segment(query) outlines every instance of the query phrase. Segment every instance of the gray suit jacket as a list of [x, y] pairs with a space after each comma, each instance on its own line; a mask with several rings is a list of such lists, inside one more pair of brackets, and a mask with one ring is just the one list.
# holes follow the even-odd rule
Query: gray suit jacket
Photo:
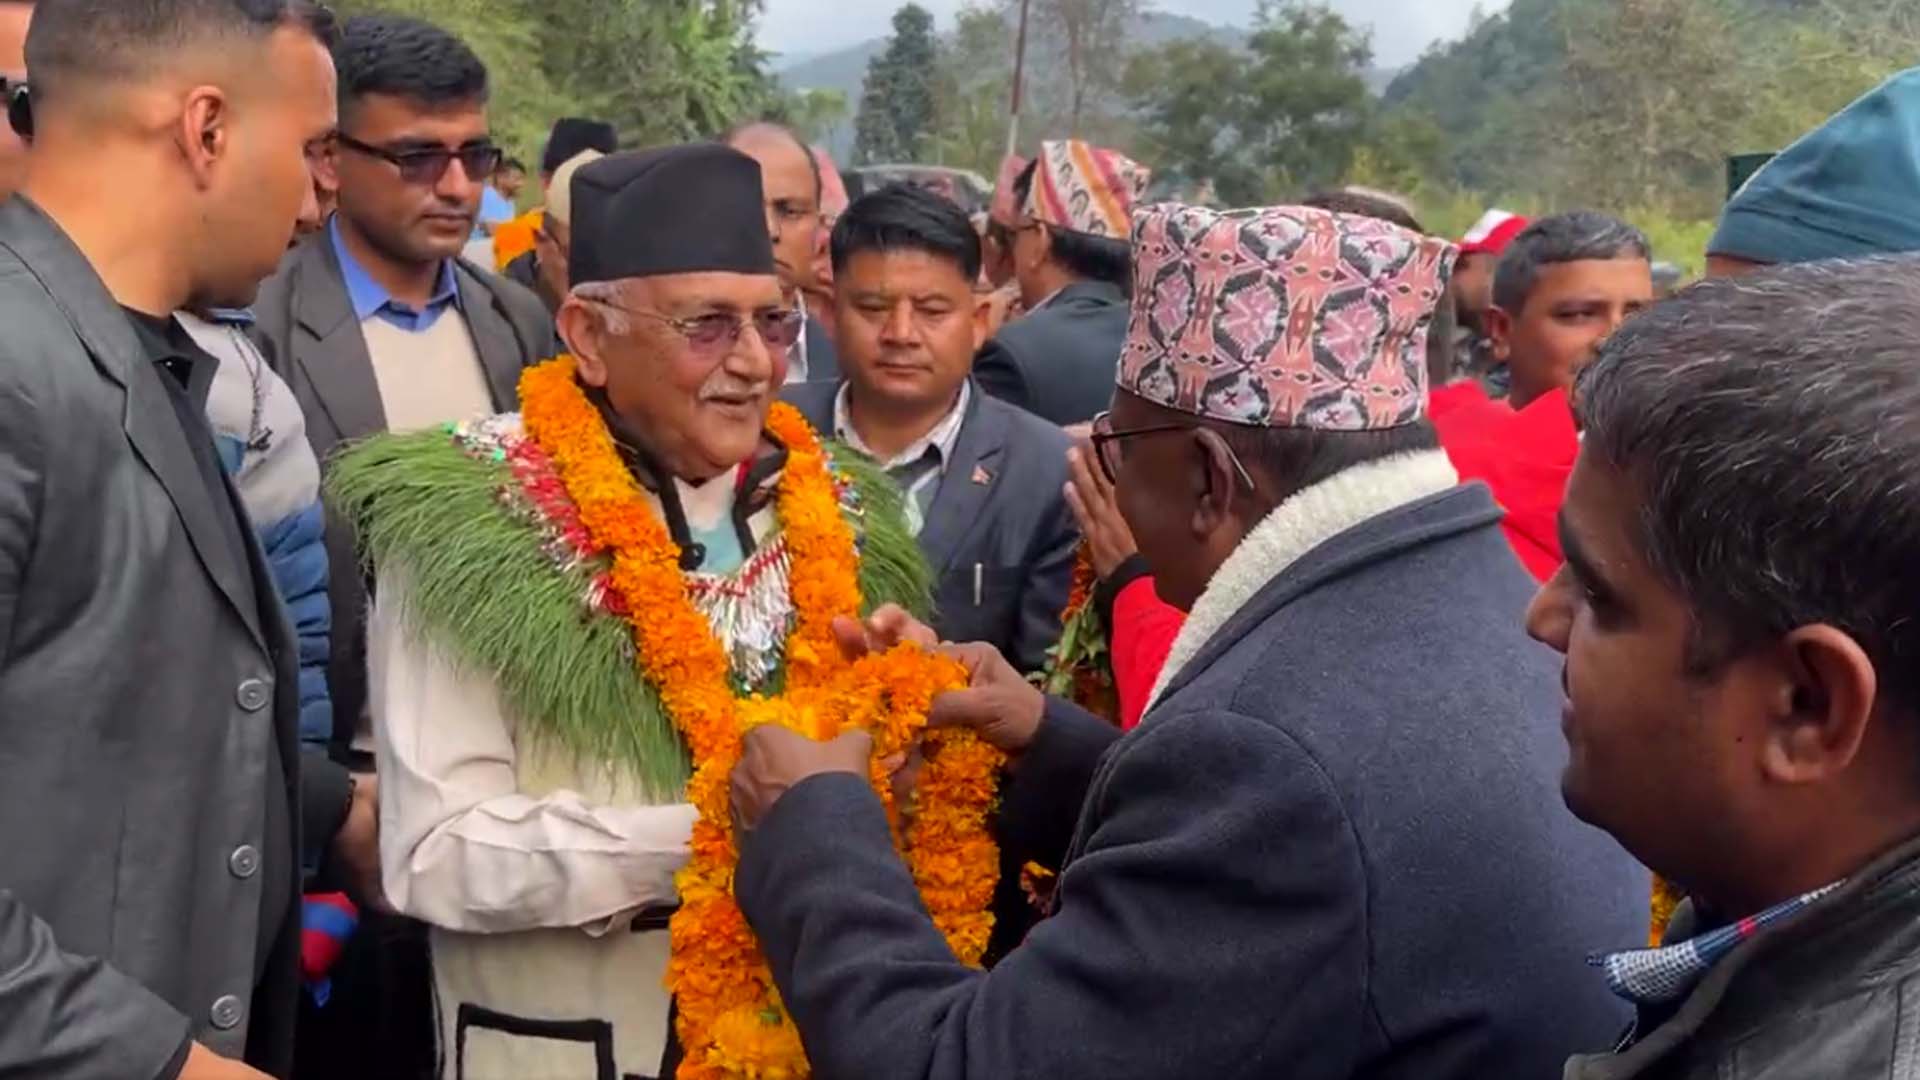
[[[327, 230], [322, 230], [292, 250], [278, 272], [263, 285], [254, 309], [256, 338], [270, 364], [291, 386], [305, 413], [309, 440], [324, 469], [339, 444], [386, 431], [387, 423], [365, 340], [354, 314]], [[517, 408], [517, 383], [522, 368], [559, 354], [551, 315], [533, 291], [458, 260], [459, 303], [484, 368], [494, 409], [507, 412]], [[343, 519], [329, 513], [327, 535], [334, 630], [328, 680], [334, 704], [336, 746], [343, 749], [366, 707], [365, 628], [365, 580], [351, 529]]]
[[1084, 281], [1067, 287], [1042, 308], [1006, 324], [982, 349], [974, 364], [974, 377], [990, 394], [1060, 426], [1085, 423], [1109, 406], [1129, 317], [1129, 302], [1119, 289], [1107, 283]]
[[1165, 697], [1129, 735], [1058, 702], [1003, 791], [1003, 840], [1022, 858], [1062, 867], [1051, 915], [989, 973], [959, 966], [927, 916], [891, 841], [886, 813], [862, 777], [815, 776], [789, 790], [743, 843], [735, 890], [820, 1077], [868, 1080], [1087, 1077], [1115, 1080], [1290, 1077], [1294, 1080], [1528, 1080], [1555, 1075], [1570, 1052], [1608, 1044], [1627, 1014], [1585, 963], [1586, 954], [1644, 936], [1648, 876], [1606, 836], [1577, 822], [1561, 803], [1558, 662], [1521, 628], [1532, 585], [1496, 527], [1501, 513], [1482, 485], [1454, 489], [1366, 521], [1323, 543], [1273, 579], [1175, 675]]
[[[283, 1074], [290, 1066], [298, 949], [297, 647], [276, 595], [257, 542], [239, 507], [246, 558], [236, 558], [163, 382], [122, 311], [65, 233], [25, 198], [0, 207], [0, 674], [0, 1074], [53, 1079], [157, 1076], [189, 1036]], [[262, 902], [269, 885], [287, 900], [262, 928]], [[278, 944], [259, 956], [262, 931]]]
[[817, 383], [836, 384], [841, 380], [836, 348], [831, 338], [827, 335], [824, 325], [809, 315], [804, 326], [804, 339], [808, 362], [805, 383]]
[[[934, 626], [946, 640], [990, 642], [1023, 671], [1038, 670], [1061, 633], [1061, 616], [1070, 588], [1079, 531], [1064, 498], [1069, 441], [1060, 429], [980, 392], [976, 387], [950, 462], [936, 492], [918, 540], [936, 575]], [[782, 395], [800, 410], [817, 430], [831, 438], [837, 384], [810, 382], [787, 387]]]

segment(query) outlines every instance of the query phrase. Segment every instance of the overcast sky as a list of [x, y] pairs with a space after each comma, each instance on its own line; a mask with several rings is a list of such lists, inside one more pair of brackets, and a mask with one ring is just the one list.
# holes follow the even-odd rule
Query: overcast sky
[[[891, 14], [904, 0], [768, 0], [759, 35], [762, 47], [780, 53], [785, 60], [830, 51], [889, 33]], [[1332, 0], [1332, 6], [1353, 20], [1372, 29], [1377, 64], [1397, 67], [1413, 60], [1434, 39], [1460, 35], [1476, 0]], [[1250, 23], [1256, 0], [1153, 0], [1152, 6], [1161, 11], [1190, 15], [1213, 23], [1244, 25]], [[918, 0], [935, 14], [939, 30], [948, 30], [953, 13], [962, 6], [962, 0]], [[1482, 0], [1482, 7], [1490, 12], [1504, 9], [1505, 0]]]

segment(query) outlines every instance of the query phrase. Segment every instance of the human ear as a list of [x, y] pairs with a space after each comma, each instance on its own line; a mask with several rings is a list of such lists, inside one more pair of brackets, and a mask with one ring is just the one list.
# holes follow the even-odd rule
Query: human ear
[[1806, 784], [1822, 782], [1848, 769], [1856, 760], [1874, 715], [1877, 696], [1877, 674], [1871, 659], [1851, 636], [1834, 626], [1819, 624], [1799, 628], [1786, 635], [1770, 656], [1775, 684], [1767, 690], [1768, 724], [1760, 763], [1765, 776], [1778, 783]]
[[1511, 339], [1515, 321], [1513, 316], [1497, 304], [1488, 308], [1485, 314], [1485, 326], [1492, 345], [1495, 358], [1503, 362], [1510, 360], [1512, 350]]
[[992, 295], [984, 293], [975, 293], [972, 317], [973, 348], [976, 355], [991, 335], [993, 304]]
[[575, 360], [577, 376], [588, 386], [604, 389], [609, 379], [602, 348], [603, 341], [597, 319], [589, 310], [586, 304], [574, 297], [568, 297], [563, 303], [556, 318], [561, 339]]
[[178, 144], [195, 179], [203, 189], [208, 185], [214, 168], [229, 150], [231, 109], [224, 90], [212, 86], [198, 86], [189, 90], [183, 100], [178, 125]]
[[1194, 485], [1196, 492], [1190, 527], [1196, 539], [1206, 539], [1232, 523], [1232, 508], [1239, 481], [1239, 472], [1234, 465], [1234, 456], [1223, 438], [1215, 432], [1202, 428], [1194, 428], [1191, 433], [1194, 450]]

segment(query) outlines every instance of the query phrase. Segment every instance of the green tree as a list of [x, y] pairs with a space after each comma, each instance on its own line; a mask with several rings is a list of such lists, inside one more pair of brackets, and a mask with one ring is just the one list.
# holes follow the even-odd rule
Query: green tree
[[933, 16], [923, 7], [910, 3], [899, 9], [892, 18], [893, 33], [883, 53], [870, 61], [856, 123], [855, 160], [860, 163], [916, 161], [933, 126], [935, 107], [934, 84], [937, 72], [937, 50], [933, 30]]
[[568, 0], [544, 5], [540, 50], [548, 77], [594, 114], [615, 122], [626, 142], [641, 145], [708, 137], [765, 109], [774, 97], [774, 87], [763, 71], [765, 58], [751, 43], [751, 19], [758, 5], [737, 0]]
[[1155, 167], [1158, 178], [1190, 191], [1210, 182], [1222, 199], [1231, 202], [1253, 201], [1263, 187], [1260, 171], [1243, 152], [1237, 128], [1239, 111], [1244, 105], [1232, 90], [1242, 84], [1250, 61], [1244, 52], [1212, 41], [1193, 39], [1176, 41], [1136, 55], [1129, 64], [1124, 85], [1138, 116], [1141, 154]]
[[491, 86], [490, 112], [497, 139], [521, 156], [536, 155], [554, 118], [568, 114], [594, 115], [615, 122], [627, 144], [645, 144], [705, 137], [766, 108], [775, 91], [765, 72], [765, 57], [752, 45], [752, 20], [760, 11], [760, 0], [344, 0], [336, 5], [344, 16], [387, 11], [421, 17], [463, 38], [488, 66]]
[[1302, 0], [1281, 0], [1261, 4], [1247, 49], [1238, 50], [1201, 40], [1177, 41], [1135, 57], [1126, 79], [1151, 161], [1178, 180], [1195, 185], [1210, 181], [1224, 202], [1245, 203], [1293, 195], [1299, 187], [1330, 183], [1345, 174], [1368, 129], [1372, 108], [1363, 75], [1372, 57], [1365, 35], [1327, 7]]
[[1368, 37], [1327, 6], [1295, 0], [1261, 3], [1248, 47], [1252, 56], [1247, 85], [1236, 89], [1245, 97], [1240, 122], [1240, 134], [1272, 177], [1285, 185], [1320, 185], [1341, 178], [1367, 126], [1372, 102], [1364, 77], [1373, 59]]
[[[1121, 87], [1130, 27], [1146, 6], [1141, 0], [1031, 0], [1031, 19], [1038, 29], [1057, 43], [1064, 65], [1066, 131], [1074, 137], [1082, 136], [1089, 109]], [[1021, 0], [1005, 0], [1009, 10], [1017, 10]]]
[[998, 7], [969, 6], [958, 12], [953, 32], [941, 48], [937, 84], [934, 146], [936, 158], [942, 163], [993, 176], [1005, 147], [1012, 65], [1013, 30]]
[[844, 91], [814, 88], [798, 91], [786, 92], [770, 110], [772, 117], [786, 123], [810, 143], [822, 143], [828, 141], [849, 115], [849, 103]]

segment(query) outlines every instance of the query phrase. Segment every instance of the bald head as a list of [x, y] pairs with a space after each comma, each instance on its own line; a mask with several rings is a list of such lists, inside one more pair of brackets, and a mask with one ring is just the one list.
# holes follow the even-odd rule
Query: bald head
[[790, 129], [772, 122], [753, 122], [731, 130], [722, 141], [760, 164], [769, 230], [781, 285], [789, 293], [812, 279], [812, 262], [820, 225], [821, 176], [818, 165], [807, 145]]

